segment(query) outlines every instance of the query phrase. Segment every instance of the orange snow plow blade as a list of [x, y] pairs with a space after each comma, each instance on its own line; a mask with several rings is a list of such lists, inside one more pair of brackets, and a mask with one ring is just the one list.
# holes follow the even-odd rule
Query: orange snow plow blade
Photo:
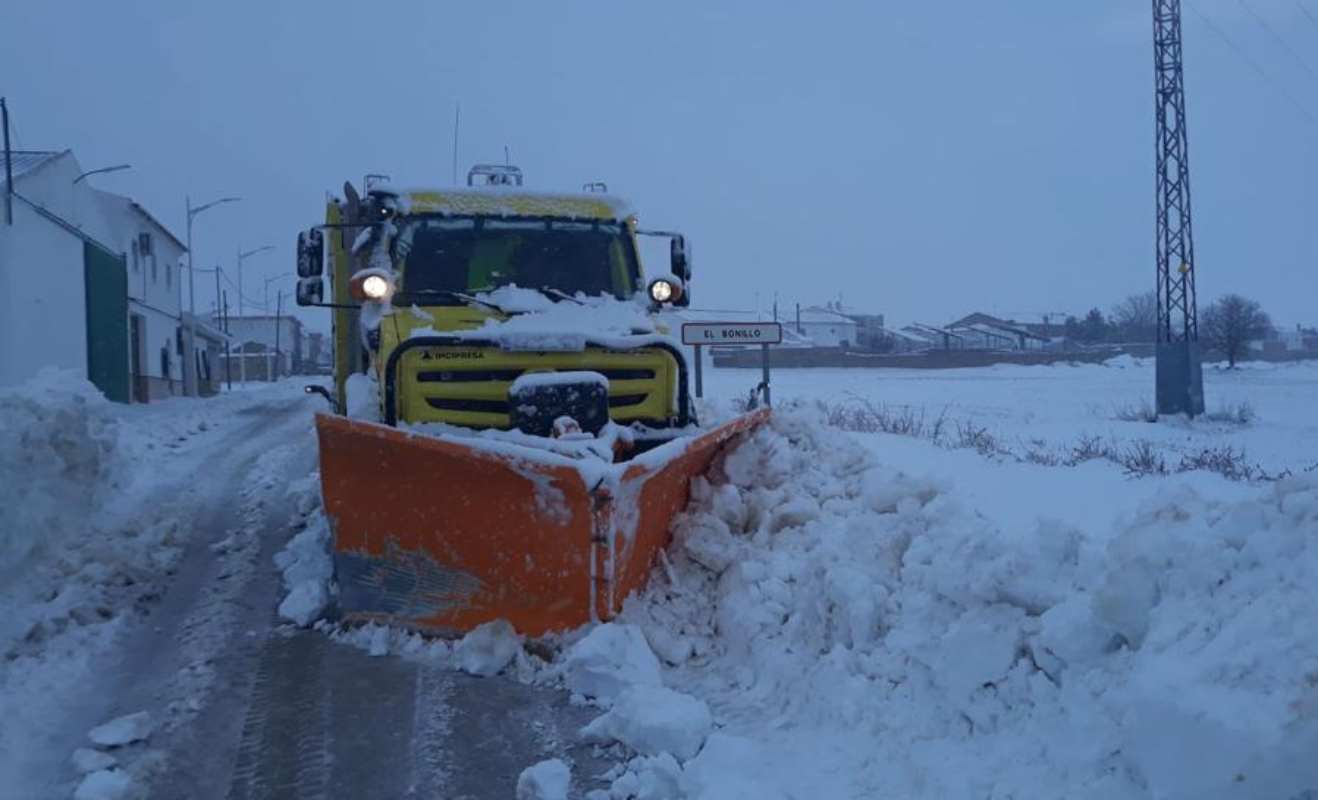
[[492, 620], [507, 619], [522, 634], [536, 636], [615, 616], [627, 594], [642, 587], [659, 550], [667, 544], [671, 519], [687, 505], [691, 478], [704, 473], [720, 449], [731, 439], [764, 423], [768, 409], [750, 413], [701, 434], [667, 443], [624, 463], [590, 464], [512, 445], [414, 435], [394, 428], [338, 416], [318, 415], [322, 492], [331, 526], [341, 614], [349, 622], [375, 621], [444, 633], [460, 633]]

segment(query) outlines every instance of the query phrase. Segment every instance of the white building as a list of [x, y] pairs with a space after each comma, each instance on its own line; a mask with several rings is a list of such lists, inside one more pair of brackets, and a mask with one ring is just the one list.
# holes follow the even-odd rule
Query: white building
[[[126, 265], [110, 220], [106, 217], [97, 192], [80, 178], [83, 170], [70, 151], [11, 151], [13, 186], [7, 186], [0, 166], [0, 386], [11, 386], [32, 377], [47, 365], [75, 371], [93, 381], [111, 400], [127, 401], [130, 396], [126, 280]], [[12, 223], [6, 219], [6, 200]]]
[[[118, 251], [127, 254], [127, 285], [130, 340], [129, 355], [134, 400], [145, 402], [183, 393], [183, 363], [179, 349], [180, 291], [181, 264], [186, 248], [183, 242], [141, 206], [130, 198], [100, 190], [97, 194], [112, 225]], [[199, 374], [203, 376], [210, 371], [209, 354], [198, 346]], [[203, 391], [208, 388], [203, 380]]]

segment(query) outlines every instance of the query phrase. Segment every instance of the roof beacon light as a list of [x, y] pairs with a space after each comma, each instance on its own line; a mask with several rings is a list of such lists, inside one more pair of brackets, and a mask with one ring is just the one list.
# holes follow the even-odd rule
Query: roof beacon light
[[523, 175], [519, 167], [510, 165], [488, 164], [477, 164], [470, 169], [467, 178], [467, 186], [476, 186], [478, 177], [482, 179], [479, 185], [490, 186], [523, 186]]

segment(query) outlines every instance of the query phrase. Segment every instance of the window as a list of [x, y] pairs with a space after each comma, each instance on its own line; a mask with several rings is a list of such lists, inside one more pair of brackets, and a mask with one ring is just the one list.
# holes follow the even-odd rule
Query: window
[[138, 241], [135, 239], [132, 243], [131, 249], [132, 259], [132, 271], [137, 274], [141, 269], [141, 259]]
[[171, 373], [170, 369], [171, 363], [170, 353], [168, 347], [162, 347], [161, 352], [161, 367], [162, 377], [169, 380], [171, 377]]
[[581, 223], [533, 219], [505, 220], [484, 218], [464, 219], [419, 218], [404, 227], [397, 242], [398, 259], [402, 268], [401, 293], [481, 292], [512, 284], [523, 287], [555, 289], [570, 294], [629, 296], [634, 289], [637, 266], [631, 240], [619, 224], [605, 221]]
[[172, 280], [173, 266], [169, 264], [166, 264], [164, 269], [165, 279], [165, 283], [167, 287], [172, 287]]
[[157, 281], [157, 264], [151, 234], [148, 232], [140, 232], [137, 237], [136, 243], [138, 252], [143, 259], [150, 258], [151, 262], [151, 275], [153, 283]]

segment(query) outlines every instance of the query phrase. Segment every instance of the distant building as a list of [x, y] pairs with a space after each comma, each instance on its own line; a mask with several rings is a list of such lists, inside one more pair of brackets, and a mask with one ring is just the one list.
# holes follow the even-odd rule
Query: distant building
[[1005, 320], [987, 314], [976, 312], [949, 324], [946, 329], [962, 336], [966, 348], [978, 349], [1041, 350], [1047, 348], [1054, 337], [1041, 332], [1063, 327]]
[[[228, 337], [209, 321], [198, 317], [195, 323], [198, 389], [200, 396], [211, 396], [222, 390], [226, 380], [224, 353]], [[188, 326], [193, 316], [187, 312], [182, 312], [181, 317], [183, 326]], [[177, 337], [176, 344], [182, 346], [182, 334]]]
[[303, 325], [297, 318], [289, 315], [249, 315], [228, 318], [228, 330], [231, 342], [230, 357], [233, 363], [228, 367], [236, 378], [245, 370], [248, 379], [267, 380], [293, 374], [303, 374], [308, 371], [304, 366]]

